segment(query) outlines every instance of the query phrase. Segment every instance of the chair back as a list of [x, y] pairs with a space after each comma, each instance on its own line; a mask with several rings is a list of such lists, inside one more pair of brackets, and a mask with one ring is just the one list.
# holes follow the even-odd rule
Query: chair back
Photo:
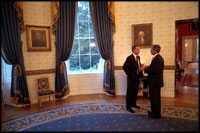
[[37, 87], [36, 85], [37, 91], [37, 92], [46, 91], [50, 90], [49, 83], [49, 78], [47, 77], [40, 77], [36, 79], [36, 83]]

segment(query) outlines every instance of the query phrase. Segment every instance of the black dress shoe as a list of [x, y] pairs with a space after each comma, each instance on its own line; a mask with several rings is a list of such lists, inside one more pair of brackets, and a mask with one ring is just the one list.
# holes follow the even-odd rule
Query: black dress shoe
[[135, 113], [135, 111], [131, 109], [127, 109], [127, 111], [129, 111], [131, 113]]
[[152, 112], [150, 111], [148, 111], [148, 115], [152, 115]]
[[149, 114], [148, 116], [152, 118], [159, 119], [161, 119], [161, 116], [154, 116], [156, 115]]
[[139, 109], [140, 109], [140, 106], [134, 105], [135, 106], [131, 106]]

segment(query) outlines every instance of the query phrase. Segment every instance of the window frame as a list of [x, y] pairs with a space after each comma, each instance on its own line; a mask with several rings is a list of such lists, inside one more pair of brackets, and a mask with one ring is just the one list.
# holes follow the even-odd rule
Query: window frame
[[[70, 57], [71, 56], [75, 55], [79, 57], [79, 70], [77, 71], [70, 71], [70, 61], [71, 57], [66, 61], [65, 61], [67, 68], [67, 72], [68, 70], [69, 74], [88, 74], [93, 73], [91, 74], [98, 73], [103, 73], [103, 69], [104, 59], [102, 59], [101, 54], [100, 56], [99, 49], [97, 54], [91, 52], [92, 48], [90, 45], [90, 41], [93, 40], [95, 40], [95, 37], [94, 30], [90, 25], [92, 22], [91, 14], [89, 6], [88, 6], [87, 16], [90, 16], [86, 18], [88, 19], [86, 20], [80, 20], [78, 13], [78, 9], [77, 12], [77, 18], [74, 39], [74, 43], [76, 38], [78, 41], [78, 46], [79, 50], [78, 54], [73, 54], [71, 53]], [[99, 64], [101, 65], [99, 71], [98, 69], [96, 70], [81, 70], [81, 56], [84, 55], [89, 55], [90, 57], [90, 68], [88, 69], [91, 69], [92, 59], [91, 57], [94, 55], [99, 55], [100, 57], [100, 62], [97, 64], [101, 63]], [[89, 41], [89, 54], [82, 54], [81, 51], [80, 46], [81, 48], [80, 40], [83, 39], [88, 39]], [[87, 22], [88, 26], [88, 35], [90, 36], [85, 37], [81, 36], [80, 31], [80, 22], [83, 23], [83, 22]], [[93, 32], [93, 36], [91, 36], [91, 31]], [[97, 44], [95, 44], [97, 48], [98, 49], [98, 48]], [[76, 33], [78, 33], [78, 36], [76, 36]], [[89, 5], [89, 1], [88, 4]], [[73, 51], [73, 48], [72, 49]]]

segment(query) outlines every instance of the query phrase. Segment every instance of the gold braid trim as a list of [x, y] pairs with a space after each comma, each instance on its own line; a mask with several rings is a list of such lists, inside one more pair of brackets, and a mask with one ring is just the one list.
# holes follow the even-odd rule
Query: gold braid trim
[[110, 84], [105, 83], [105, 86], [110, 88]]
[[55, 35], [55, 31], [58, 29], [58, 19], [60, 15], [59, 6], [59, 1], [53, 1], [51, 5], [52, 15], [51, 14], [52, 18], [51, 16], [52, 20], [52, 31]]
[[25, 28], [23, 16], [23, 2], [15, 2], [14, 5], [15, 10], [16, 9], [18, 16], [17, 14], [18, 19], [18, 23], [20, 28], [20, 33], [23, 33], [25, 30]]
[[[69, 95], [70, 91], [70, 87], [68, 83], [68, 91], [63, 95], [65, 96]], [[66, 84], [66, 86], [67, 86], [67, 85]]]
[[70, 89], [65, 93], [64, 97], [65, 96], [69, 95], [70, 91]]
[[[25, 105], [22, 103], [18, 103], [18, 99], [20, 98], [16, 97], [10, 97], [10, 102], [15, 104], [18, 105]], [[26, 97], [22, 98], [25, 100], [23, 101], [28, 101], [29, 100], [30, 102], [30, 99]]]
[[10, 97], [10, 102], [13, 103], [17, 104], [18, 105], [19, 104], [18, 101], [19, 98], [17, 97]]
[[16, 76], [22, 76], [22, 70], [20, 65], [18, 64], [15, 66]]
[[103, 88], [103, 91], [111, 91], [113, 93], [116, 91], [113, 89], [109, 89]]
[[109, 2], [107, 3], [108, 5], [108, 15], [110, 18], [112, 22], [112, 29], [114, 33], [116, 32], [115, 21], [115, 15], [114, 17], [115, 9], [115, 3], [113, 2]]
[[[62, 89], [61, 92], [56, 92], [55, 94], [59, 96], [61, 96], [62, 94], [63, 91], [64, 93], [64, 89], [68, 87], [67, 86], [66, 84]], [[68, 91], [65, 91], [67, 92], [63, 95], [65, 96], [67, 96], [70, 92], [70, 87]]]

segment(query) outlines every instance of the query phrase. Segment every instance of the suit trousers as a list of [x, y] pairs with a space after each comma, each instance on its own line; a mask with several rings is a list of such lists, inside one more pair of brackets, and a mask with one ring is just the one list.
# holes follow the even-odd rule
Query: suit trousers
[[161, 87], [153, 87], [149, 86], [149, 92], [150, 98], [150, 102], [152, 114], [154, 116], [161, 116], [161, 94], [160, 96], [161, 91]]
[[126, 108], [129, 109], [135, 105], [136, 105], [136, 101], [138, 93], [139, 87], [139, 76], [135, 77], [137, 78], [132, 79], [129, 77], [127, 77], [127, 86], [126, 101]]

